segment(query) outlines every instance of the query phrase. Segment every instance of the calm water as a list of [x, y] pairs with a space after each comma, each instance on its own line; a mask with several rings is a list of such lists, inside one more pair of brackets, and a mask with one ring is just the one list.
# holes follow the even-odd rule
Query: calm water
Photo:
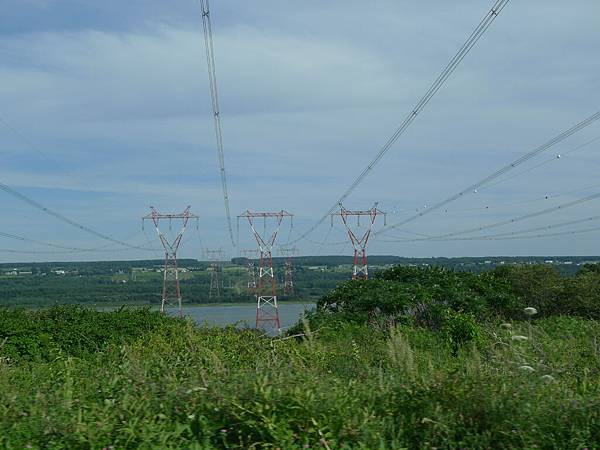
[[[191, 317], [199, 324], [206, 323], [210, 325], [225, 325], [237, 323], [241, 326], [255, 327], [256, 305], [255, 303], [244, 304], [229, 305], [225, 304], [198, 306], [184, 306], [184, 314]], [[308, 303], [289, 303], [281, 302], [279, 305], [279, 313], [282, 330], [286, 329], [293, 325], [298, 321], [305, 310], [310, 310], [314, 308], [316, 304]], [[168, 308], [168, 313], [174, 315], [178, 314], [178, 309]]]

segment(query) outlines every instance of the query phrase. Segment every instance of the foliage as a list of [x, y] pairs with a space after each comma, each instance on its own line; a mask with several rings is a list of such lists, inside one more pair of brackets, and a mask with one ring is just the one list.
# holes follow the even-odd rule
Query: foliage
[[[319, 300], [319, 308], [285, 336], [272, 338], [248, 329], [197, 327], [189, 321], [168, 318], [143, 308], [103, 312], [63, 306], [41, 311], [0, 309], [0, 448], [14, 449], [29, 448], [69, 449], [88, 448], [292, 449], [499, 448], [600, 448], [600, 411], [596, 405], [600, 394], [600, 324], [591, 318], [600, 318], [600, 272], [586, 267], [573, 277], [563, 277], [552, 268], [537, 266], [511, 266], [478, 275], [439, 268], [394, 267], [367, 281], [343, 283]], [[539, 310], [533, 318], [525, 317], [524, 306]]]
[[460, 348], [468, 344], [473, 343], [478, 344], [482, 337], [482, 332], [473, 315], [454, 311], [449, 308], [444, 319], [443, 332], [445, 338], [452, 350], [452, 354], [456, 356]]
[[131, 340], [160, 328], [164, 330], [167, 324], [173, 324], [164, 315], [152, 311], [148, 308], [130, 309], [122, 308], [116, 311], [103, 313], [77, 306], [64, 305], [51, 308], [31, 311], [20, 309], [0, 309], [0, 339], [2, 354], [14, 360], [41, 360], [48, 361], [60, 356], [80, 356], [93, 353]]
[[596, 265], [586, 265], [579, 271], [575, 277], [565, 277], [560, 275], [555, 268], [541, 265], [529, 265], [498, 268], [493, 273], [498, 277], [507, 281], [513, 294], [521, 299], [521, 307], [529, 306], [534, 307], [540, 312], [540, 316], [563, 315], [575, 315], [588, 318], [600, 319], [600, 271]]
[[[12, 358], [0, 347], [0, 447], [10, 449], [32, 448], [65, 449], [95, 448], [286, 449], [320, 448], [339, 449], [451, 448], [597, 448], [600, 444], [600, 412], [596, 406], [600, 388], [600, 361], [596, 355], [600, 324], [572, 317], [553, 317], [532, 323], [513, 321], [509, 331], [494, 323], [479, 323], [477, 332], [486, 337], [476, 346], [465, 346], [455, 356], [446, 336], [469, 341], [473, 316], [463, 313], [454, 313], [443, 333], [409, 325], [396, 325], [382, 331], [366, 323], [337, 322], [321, 329], [305, 329], [305, 339], [268, 338], [250, 330], [199, 328], [181, 319], [156, 319], [155, 328], [130, 337], [129, 313], [73, 312], [62, 326], [62, 333], [73, 337], [82, 330], [72, 315], [82, 314], [93, 329], [105, 326], [115, 331], [111, 345], [73, 346], [49, 359], [30, 360], [27, 356]], [[33, 320], [41, 331], [44, 320], [55, 325], [59, 309], [52, 313], [26, 312], [0, 315], [0, 330], [20, 328], [11, 322]], [[153, 314], [137, 311], [146, 321], [155, 322]], [[512, 335], [529, 335], [525, 342], [514, 342]], [[48, 340], [60, 342], [59, 333], [50, 336]]]
[[388, 315], [412, 316], [415, 322], [434, 328], [440, 328], [444, 310], [449, 309], [456, 312], [464, 312], [472, 314], [479, 319], [488, 318], [495, 314], [509, 314], [517, 311], [520, 305], [516, 296], [512, 293], [510, 284], [493, 273], [474, 274], [467, 272], [458, 272], [438, 267], [428, 267], [424, 268], [398, 266], [379, 273], [376, 279], [357, 282], [350, 281], [341, 284], [316, 303], [321, 310], [338, 311], [366, 316], [370, 313], [376, 312]]

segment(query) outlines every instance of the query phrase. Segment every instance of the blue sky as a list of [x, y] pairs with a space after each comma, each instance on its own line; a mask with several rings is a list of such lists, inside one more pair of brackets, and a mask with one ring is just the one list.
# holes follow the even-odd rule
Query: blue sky
[[[1, 0], [0, 35], [0, 181], [77, 221], [119, 239], [132, 237], [131, 244], [145, 244], [139, 221], [152, 204], [162, 211], [179, 211], [189, 204], [201, 216], [199, 233], [205, 246], [228, 248], [229, 257], [236, 254], [228, 245], [212, 124], [199, 1]], [[248, 209], [262, 211], [285, 209], [295, 214], [293, 236], [309, 227], [333, 204], [381, 147], [491, 6], [490, 1], [371, 2], [241, 2], [225, 0], [211, 4], [226, 160], [233, 216]], [[377, 200], [391, 224], [468, 186], [600, 109], [599, 3], [594, 0], [570, 2], [512, 1], [420, 116], [348, 200], [348, 209], [367, 209]], [[526, 169], [548, 159], [552, 160], [539, 168], [461, 199], [443, 210], [406, 225], [405, 231], [436, 235], [492, 223], [564, 203], [598, 191], [599, 141], [573, 151], [578, 146], [600, 135], [600, 124], [594, 124], [521, 168]], [[371, 242], [369, 253], [421, 256], [600, 254], [597, 233], [514, 241], [389, 242], [382, 237]], [[95, 248], [107, 243], [64, 224], [1, 191], [0, 231], [60, 244]], [[133, 250], [69, 255], [40, 253], [51, 249], [2, 238], [0, 249], [40, 251], [36, 254], [0, 253], [1, 261], [139, 258], [155, 254]], [[599, 200], [491, 231], [500, 233], [599, 215]], [[351, 254], [349, 246], [319, 246], [310, 241], [340, 242], [346, 239], [339, 223], [330, 231], [328, 220], [307, 240], [296, 243], [302, 254]], [[191, 229], [180, 256], [201, 257], [200, 239]], [[241, 248], [253, 246], [246, 222], [240, 224]]]

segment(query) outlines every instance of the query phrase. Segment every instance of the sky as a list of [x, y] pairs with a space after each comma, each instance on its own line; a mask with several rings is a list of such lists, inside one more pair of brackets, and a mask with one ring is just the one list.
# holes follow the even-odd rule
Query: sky
[[[162, 213], [180, 213], [188, 204], [199, 219], [188, 227], [178, 256], [203, 259], [202, 250], [222, 248], [230, 258], [256, 245], [247, 222], [235, 217], [245, 211], [290, 211], [294, 220], [282, 222], [277, 244], [297, 247], [300, 254], [353, 254], [340, 217], [326, 220], [305, 239], [293, 242], [322, 217], [366, 167], [491, 7], [493, 1], [327, 1], [212, 1], [211, 12], [226, 166], [237, 249], [228, 239], [214, 133], [199, 0], [103, 0], [0, 0], [0, 182], [74, 221], [134, 246], [161, 248], [151, 224], [140, 224], [152, 205]], [[561, 1], [511, 1], [419, 116], [343, 204], [350, 210], [368, 210], [375, 202], [387, 215], [387, 225], [397, 223], [464, 189], [600, 110], [600, 3], [595, 0]], [[557, 208], [599, 192], [600, 120], [505, 175], [502, 182], [485, 187], [395, 230], [371, 236], [367, 253], [422, 257], [508, 255], [600, 255], [600, 231], [522, 239], [409, 241], [414, 238], [442, 235], [504, 222], [508, 224], [454, 236], [475, 237], [548, 227], [537, 235], [600, 227], [600, 220], [558, 227], [554, 225], [600, 215], [600, 198]], [[161, 251], [135, 250], [113, 244], [65, 223], [0, 190], [0, 232], [63, 246], [101, 250], [62, 254], [57, 248], [0, 236], [1, 262], [161, 258]], [[165, 234], [172, 239], [180, 223], [162, 224]], [[366, 231], [365, 220], [350, 223], [358, 236]], [[259, 222], [256, 230], [269, 234], [275, 224]], [[548, 209], [553, 211], [526, 219], [510, 220]], [[381, 231], [384, 217], [377, 218], [372, 231]]]

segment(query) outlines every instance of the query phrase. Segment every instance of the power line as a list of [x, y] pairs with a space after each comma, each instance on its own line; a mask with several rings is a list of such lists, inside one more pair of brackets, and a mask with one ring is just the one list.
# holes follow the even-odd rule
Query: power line
[[576, 230], [572, 230], [560, 232], [531, 235], [520, 235], [507, 237], [489, 238], [484, 240], [500, 240], [498, 241], [507, 240], [515, 240], [532, 239], [552, 237], [560, 236], [565, 235], [572, 235], [577, 234], [588, 233], [596, 231], [600, 231], [600, 227], [593, 227], [589, 228]]
[[132, 249], [145, 250], [145, 248], [129, 244], [123, 241], [111, 237], [95, 230], [85, 225], [79, 223], [51, 209], [46, 207], [40, 203], [21, 193], [5, 184], [0, 182], [0, 190], [5, 192], [28, 204], [33, 207], [42, 211], [49, 215], [54, 217], [63, 222], [97, 237], [110, 242]]
[[[495, 234], [479, 236], [455, 237], [451, 238], [429, 239], [432, 241], [460, 241], [481, 240], [485, 240], [498, 238], [511, 236], [526, 235], [524, 234], [545, 230], [549, 230], [566, 226], [571, 225], [600, 220], [600, 216], [596, 215], [591, 217], [553, 224], [536, 227], [520, 230]], [[382, 242], [386, 242], [386, 240], [381, 240]]]
[[[132, 246], [124, 242], [101, 233], [77, 222], [45, 206], [21, 193], [5, 184], [0, 182], [0, 189], [35, 208], [40, 210], [66, 223], [79, 229], [102, 239], [128, 248], [142, 250], [147, 250], [142, 247]], [[31, 149], [40, 155], [44, 156], [30, 140], [22, 133], [4, 119], [0, 118], [0, 122], [16, 136], [24, 142]]]
[[294, 241], [290, 244], [296, 243], [310, 234], [337, 209], [339, 204], [344, 202], [347, 198], [362, 181], [412, 123], [418, 115], [434, 96], [460, 63], [486, 31], [495, 19], [507, 4], [509, 0], [496, 0], [491, 8], [465, 42], [413, 108], [393, 134], [386, 142], [376, 155], [342, 195], [321, 218], [320, 220]]
[[[595, 184], [570, 190], [563, 192], [552, 194], [548, 194], [543, 196], [515, 202], [490, 204], [483, 206], [459, 209], [445, 209], [444, 213], [453, 212], [473, 212], [485, 210], [486, 211], [493, 211], [497, 208], [501, 208], [526, 205], [542, 201], [553, 200], [577, 193], [600, 187], [600, 184], [596, 183]], [[397, 231], [414, 234], [420, 234], [404, 230], [397, 229]]]
[[600, 192], [592, 195], [538, 211], [520, 216], [515, 218], [505, 220], [477, 227], [452, 232], [439, 235], [410, 239], [388, 240], [386, 242], [406, 242], [429, 241], [442, 239], [481, 231], [519, 222], [536, 217], [560, 210], [563, 210], [595, 199], [600, 198]]
[[[44, 252], [38, 251], [21, 251], [25, 253], [80, 253], [84, 252], [88, 253], [107, 252], [112, 252], [130, 250], [128, 249], [109, 249], [105, 246], [92, 248], [86, 248], [71, 246], [66, 246], [49, 242], [34, 239], [23, 236], [2, 232], [0, 232], [0, 237], [12, 239], [44, 246], [62, 250], [65, 251], [48, 251]], [[151, 248], [138, 247], [149, 252], [154, 250]], [[132, 239], [140, 233], [136, 233], [135, 235], [125, 240], [129, 240]], [[21, 252], [20, 250], [12, 250], [16, 253]]]
[[227, 179], [225, 168], [222, 133], [221, 127], [219, 101], [217, 83], [213, 43], [212, 27], [210, 17], [209, 0], [201, 0], [203, 29], [206, 54], [208, 75], [210, 87], [211, 100], [213, 112], [215, 132], [222, 189], [230, 239], [233, 247], [237, 247], [234, 239], [230, 209]]
[[37, 240], [21, 236], [3, 232], [0, 232], [0, 237], [4, 237], [7, 238], [35, 244], [65, 250], [69, 250], [69, 252], [74, 251], [78, 252], [81, 251], [86, 251], [90, 249], [87, 249], [69, 246], [65, 246]]
[[599, 140], [600, 136], [590, 140], [567, 151], [541, 162], [522, 171], [517, 173], [493, 182], [486, 185], [481, 189], [488, 189], [493, 186], [500, 184], [525, 174], [530, 172], [538, 168], [546, 165], [550, 163], [558, 160], [562, 158], [566, 155], [570, 154], [587, 146]]
[[549, 149], [579, 131], [600, 119], [600, 111], [599, 111], [566, 130], [543, 144], [493, 173], [455, 194], [402, 221], [384, 228], [373, 235], [381, 234], [422, 217], [470, 193], [475, 192], [480, 188], [510, 171], [541, 153]]

